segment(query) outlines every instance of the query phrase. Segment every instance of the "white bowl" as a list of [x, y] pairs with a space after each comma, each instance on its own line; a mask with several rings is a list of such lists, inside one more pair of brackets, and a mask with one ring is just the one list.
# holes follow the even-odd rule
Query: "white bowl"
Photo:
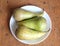
[[[49, 35], [51, 33], [52, 25], [51, 20], [49, 16], [46, 12], [47, 11], [44, 11], [44, 15], [43, 16], [46, 20], [47, 21], [47, 25], [46, 30], [50, 29], [49, 32], [48, 31], [45, 35], [38, 39], [34, 40], [22, 40], [18, 39], [15, 35], [15, 33], [17, 26], [15, 19], [14, 20], [13, 15], [11, 16], [10, 21], [10, 25], [9, 23], [10, 29], [10, 30], [12, 34], [18, 41], [23, 43], [26, 44], [35, 44], [40, 43], [46, 39]], [[27, 5], [19, 8], [23, 9], [33, 12], [41, 12], [42, 10], [42, 9], [36, 6], [31, 5]]]

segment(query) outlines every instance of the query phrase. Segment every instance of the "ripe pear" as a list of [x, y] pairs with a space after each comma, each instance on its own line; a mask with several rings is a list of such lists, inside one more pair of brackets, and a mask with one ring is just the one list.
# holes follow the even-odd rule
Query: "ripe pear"
[[16, 37], [22, 40], [34, 40], [40, 38], [47, 33], [45, 32], [40, 32], [32, 30], [23, 26], [19, 27], [16, 31]]
[[36, 18], [29, 19], [21, 22], [17, 22], [18, 25], [23, 25], [29, 28], [39, 31], [45, 31], [47, 25], [46, 20], [44, 17], [34, 17]]
[[[20, 21], [26, 19], [31, 18], [35, 16], [38, 16], [38, 14], [39, 14], [40, 17], [40, 14], [41, 14], [42, 17], [42, 15], [43, 14], [39, 13], [35, 13], [22, 9], [18, 9], [20, 8], [16, 9], [15, 9], [13, 13], [13, 15], [16, 21]], [[43, 12], [42, 11], [42, 13], [43, 13]]]

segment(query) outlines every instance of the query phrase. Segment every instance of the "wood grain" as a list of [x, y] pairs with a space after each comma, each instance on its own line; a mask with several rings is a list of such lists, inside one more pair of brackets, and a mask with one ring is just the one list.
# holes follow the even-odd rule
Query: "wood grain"
[[[60, 46], [60, 0], [0, 0], [0, 46]], [[27, 45], [17, 41], [12, 35], [9, 28], [9, 22], [12, 12], [15, 8], [23, 6], [24, 5], [35, 5], [44, 9], [49, 15], [52, 21], [52, 31], [48, 38], [44, 41], [38, 44], [34, 45]]]

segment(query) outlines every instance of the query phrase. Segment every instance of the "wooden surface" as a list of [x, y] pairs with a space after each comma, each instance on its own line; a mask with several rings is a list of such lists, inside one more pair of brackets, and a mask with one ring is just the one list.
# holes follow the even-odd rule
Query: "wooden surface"
[[[60, 46], [60, 0], [0, 0], [0, 46]], [[24, 5], [31, 5], [29, 4], [34, 5], [35, 5], [44, 9], [50, 16], [52, 21], [52, 26], [53, 24], [52, 29], [52, 31], [48, 38], [44, 41], [38, 44], [34, 45], [30, 45], [22, 44], [22, 43], [17, 41], [12, 35], [9, 28], [9, 22], [12, 12], [15, 8], [20, 7]]]

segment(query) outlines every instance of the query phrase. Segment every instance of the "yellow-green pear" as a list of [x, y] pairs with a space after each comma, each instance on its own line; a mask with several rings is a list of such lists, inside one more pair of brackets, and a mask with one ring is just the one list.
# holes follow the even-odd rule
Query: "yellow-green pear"
[[18, 26], [21, 25], [25, 26], [32, 29], [39, 31], [45, 31], [47, 25], [46, 20], [44, 17], [34, 17], [36, 18], [29, 19], [21, 22], [17, 22]]
[[[20, 21], [26, 19], [31, 18], [35, 16], [39, 16], [37, 15], [41, 16], [39, 15], [41, 14], [42, 17], [42, 14], [41, 13], [35, 13], [22, 9], [18, 8], [19, 9], [15, 9], [13, 13], [13, 15], [16, 21]], [[42, 11], [42, 13], [43, 13], [43, 12]]]
[[22, 40], [34, 40], [40, 38], [47, 33], [45, 32], [40, 32], [32, 30], [23, 26], [19, 27], [16, 31], [16, 37]]

